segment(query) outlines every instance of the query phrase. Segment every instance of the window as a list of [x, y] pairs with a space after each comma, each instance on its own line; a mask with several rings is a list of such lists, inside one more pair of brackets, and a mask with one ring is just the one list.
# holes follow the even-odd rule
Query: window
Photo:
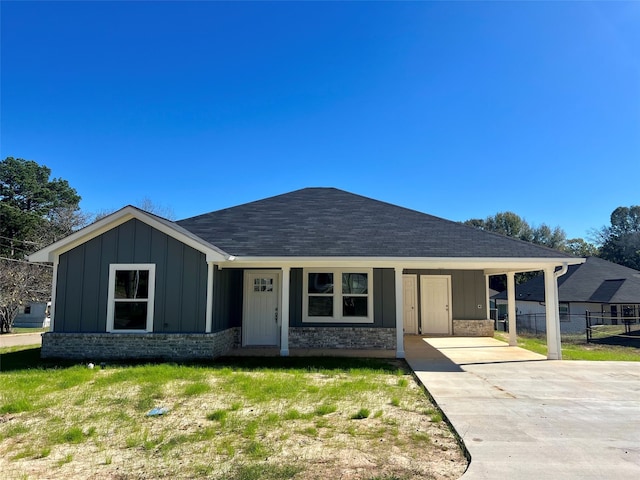
[[153, 330], [153, 315], [155, 280], [155, 264], [111, 264], [109, 278], [109, 300], [107, 314], [107, 332], [149, 332]]
[[358, 270], [335, 269], [319, 270], [304, 270], [303, 322], [373, 323], [371, 286], [372, 278], [372, 269]]
[[561, 303], [563, 302], [559, 303], [559, 312], [560, 318], [559, 316], [560, 321], [564, 322], [568, 322], [571, 321], [569, 313], [569, 304], [567, 303]]
[[253, 291], [256, 292], [273, 292], [273, 278], [255, 278], [254, 280]]
[[630, 305], [626, 304], [628, 305], [622, 305], [622, 314], [623, 320], [622, 318], [623, 323], [627, 324], [632, 323], [636, 323], [636, 305]]

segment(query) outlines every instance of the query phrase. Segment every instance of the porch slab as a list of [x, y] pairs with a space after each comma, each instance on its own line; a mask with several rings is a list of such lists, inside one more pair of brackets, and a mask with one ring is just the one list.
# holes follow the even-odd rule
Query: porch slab
[[516, 478], [520, 480], [563, 479], [575, 480], [612, 478], [621, 479], [640, 478], [640, 430], [636, 428], [640, 421], [638, 402], [640, 379], [640, 362], [599, 362], [546, 360], [543, 356], [488, 338], [433, 338], [405, 337], [405, 349], [407, 362], [456, 430], [470, 454], [471, 463], [461, 480]]

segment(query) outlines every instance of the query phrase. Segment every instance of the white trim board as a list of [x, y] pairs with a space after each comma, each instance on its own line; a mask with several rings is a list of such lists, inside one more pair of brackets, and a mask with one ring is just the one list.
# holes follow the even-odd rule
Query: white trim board
[[[145, 333], [153, 331], [155, 292], [155, 282], [156, 264], [141, 264], [109, 264], [109, 271], [108, 298], [107, 308], [106, 331], [109, 333]], [[144, 300], [147, 304], [147, 316], [145, 329], [115, 329], [114, 322], [116, 301], [127, 302], [135, 301], [135, 299], [115, 299], [115, 276], [117, 271], [149, 271], [149, 276], [147, 297], [144, 299], [138, 299], [138, 301]]]
[[[324, 267], [320, 268], [303, 268], [302, 297], [303, 295], [302, 309], [302, 323], [320, 323], [343, 324], [351, 324], [362, 323], [370, 324], [374, 323], [373, 300], [373, 268], [344, 268], [340, 266], [335, 266], [331, 268]], [[311, 317], [308, 315], [309, 301], [309, 295], [315, 295], [308, 293], [309, 273], [332, 273], [334, 276], [334, 286], [332, 294], [330, 295], [333, 300], [333, 315], [330, 317]], [[347, 296], [365, 296], [360, 294], [351, 295], [342, 293], [342, 273], [362, 273], [367, 275], [367, 317], [343, 316], [342, 309], [342, 297]]]

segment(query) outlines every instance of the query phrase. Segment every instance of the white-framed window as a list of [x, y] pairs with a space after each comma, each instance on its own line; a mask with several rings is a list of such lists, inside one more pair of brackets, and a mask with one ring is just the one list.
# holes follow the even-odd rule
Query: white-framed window
[[109, 271], [108, 303], [107, 314], [107, 332], [132, 333], [151, 332], [153, 328], [153, 318], [155, 283], [155, 264], [111, 264]]
[[326, 269], [303, 269], [303, 322], [340, 323], [373, 323], [373, 269], [350, 269], [328, 268]]

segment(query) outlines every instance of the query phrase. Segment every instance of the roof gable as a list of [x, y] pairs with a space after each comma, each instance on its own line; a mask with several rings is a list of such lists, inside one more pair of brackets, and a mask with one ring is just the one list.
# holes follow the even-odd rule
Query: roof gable
[[207, 256], [208, 261], [225, 261], [229, 256], [216, 246], [210, 244], [182, 227], [171, 221], [144, 211], [132, 206], [127, 206], [66, 237], [30, 255], [27, 259], [32, 262], [54, 262], [55, 256], [72, 249], [132, 219], [136, 219], [158, 230], [203, 253]]
[[306, 188], [300, 190], [178, 221], [177, 224], [210, 243], [235, 256], [266, 257], [365, 257], [484, 258], [546, 258], [575, 259], [571, 255], [497, 234], [483, 231], [455, 222], [333, 188]]

